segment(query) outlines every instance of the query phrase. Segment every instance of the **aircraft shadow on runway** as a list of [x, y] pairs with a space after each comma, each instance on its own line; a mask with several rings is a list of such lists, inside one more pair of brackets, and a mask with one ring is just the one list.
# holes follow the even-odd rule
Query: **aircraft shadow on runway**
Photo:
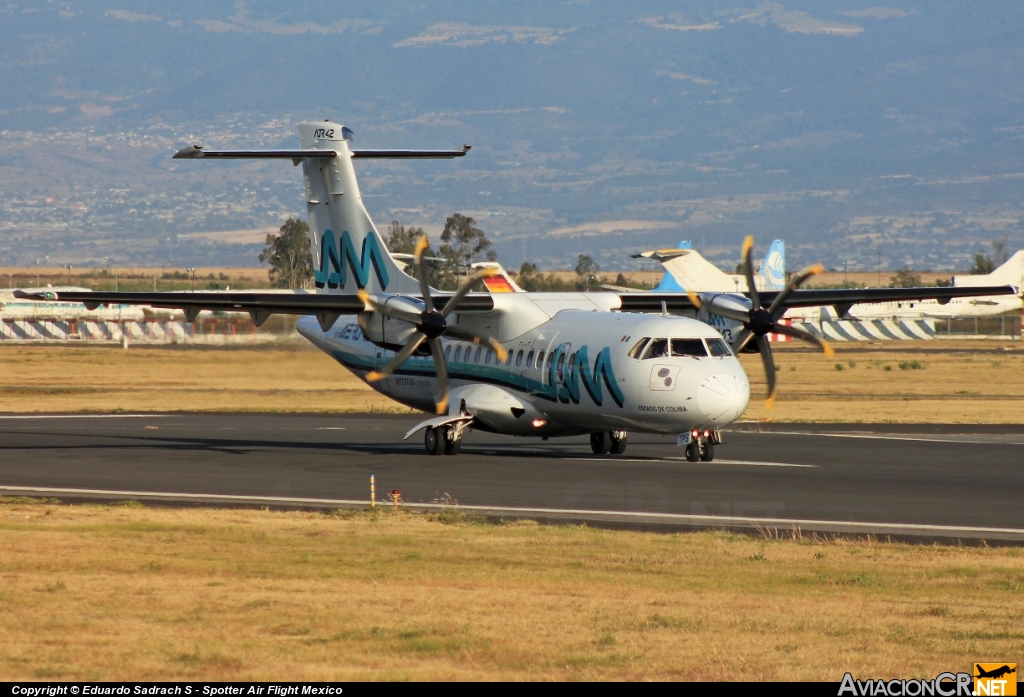
[[[33, 438], [35, 442], [23, 444], [0, 443], [0, 451], [35, 451], [56, 450], [89, 451], [111, 450], [138, 451], [213, 452], [232, 455], [243, 455], [276, 450], [298, 452], [346, 452], [371, 454], [420, 455], [431, 462], [443, 463], [451, 460], [447, 457], [430, 458], [418, 441], [387, 443], [334, 442], [304, 442], [274, 439], [269, 440], [183, 436], [168, 436], [155, 433], [146, 436], [50, 432], [46, 434], [46, 442], [39, 442], [39, 431], [3, 431], [6, 436], [23, 436]], [[592, 453], [584, 443], [539, 447], [534, 443], [465, 445], [461, 456], [481, 456], [503, 458], [520, 458], [529, 457], [559, 459], [591, 457]], [[648, 460], [652, 462], [666, 462], [664, 457], [636, 455], [620, 458], [606, 454], [602, 459]], [[103, 442], [82, 443], [83, 439]], [[78, 442], [52, 442], [61, 440]]]

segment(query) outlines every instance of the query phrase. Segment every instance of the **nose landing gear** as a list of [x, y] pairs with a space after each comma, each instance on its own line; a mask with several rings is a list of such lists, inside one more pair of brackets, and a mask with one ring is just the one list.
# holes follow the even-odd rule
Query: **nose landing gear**
[[678, 439], [678, 445], [686, 444], [685, 454], [687, 461], [692, 462], [702, 461], [711, 462], [714, 458], [714, 446], [722, 442], [721, 432], [717, 430], [710, 430], [700, 431], [695, 429], [692, 433], [681, 434]]

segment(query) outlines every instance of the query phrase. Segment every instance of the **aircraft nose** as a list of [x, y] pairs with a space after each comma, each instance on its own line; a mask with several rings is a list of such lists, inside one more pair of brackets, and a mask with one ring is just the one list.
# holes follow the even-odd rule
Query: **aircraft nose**
[[697, 391], [697, 399], [699, 407], [709, 420], [721, 424], [729, 423], [740, 417], [747, 407], [749, 400], [749, 384], [745, 376], [725, 373], [713, 375], [703, 381]]

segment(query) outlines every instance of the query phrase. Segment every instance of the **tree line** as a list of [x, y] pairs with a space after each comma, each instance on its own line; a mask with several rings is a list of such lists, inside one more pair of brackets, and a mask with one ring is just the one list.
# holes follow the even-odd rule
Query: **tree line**
[[[477, 261], [497, 261], [497, 255], [484, 231], [478, 227], [474, 218], [456, 213], [446, 219], [437, 250], [430, 246], [425, 250], [427, 283], [440, 290], [455, 291]], [[259, 261], [270, 265], [269, 278], [273, 286], [283, 288], [302, 288], [311, 285], [314, 269], [309, 237], [309, 227], [305, 221], [289, 217], [276, 234], [267, 234], [264, 249], [259, 255]], [[523, 262], [518, 271], [510, 270], [509, 274], [523, 290], [534, 292], [594, 291], [600, 289], [599, 266], [590, 255], [578, 254], [574, 279], [564, 279], [551, 272], [545, 274], [533, 263]], [[426, 235], [422, 228], [404, 225], [395, 219], [388, 227], [383, 237], [388, 249], [394, 254], [414, 254], [417, 238]], [[620, 272], [613, 285], [645, 289], [650, 286], [633, 283]], [[410, 262], [405, 271], [417, 278], [420, 271]]]

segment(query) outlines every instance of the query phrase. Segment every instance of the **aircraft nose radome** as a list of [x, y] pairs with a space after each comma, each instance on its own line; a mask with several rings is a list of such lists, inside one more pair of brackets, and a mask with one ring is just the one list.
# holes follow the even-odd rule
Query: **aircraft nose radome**
[[710, 421], [721, 423], [727, 423], [739, 418], [746, 408], [749, 400], [749, 384], [744, 376], [733, 374], [716, 374], [704, 380], [698, 389], [697, 396], [698, 405]]

